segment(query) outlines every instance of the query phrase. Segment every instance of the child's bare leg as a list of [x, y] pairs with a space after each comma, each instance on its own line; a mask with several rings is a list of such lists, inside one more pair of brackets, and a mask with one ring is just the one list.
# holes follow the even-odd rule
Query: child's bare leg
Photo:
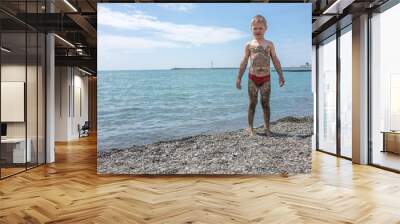
[[253, 81], [249, 79], [248, 84], [249, 103], [248, 110], [248, 126], [247, 130], [250, 135], [252, 135], [254, 134], [253, 125], [254, 118], [257, 101], [258, 95], [258, 88]]
[[271, 89], [270, 82], [266, 82], [260, 87], [261, 97], [261, 103], [263, 110], [264, 123], [265, 133], [266, 135], [270, 135], [271, 134], [270, 127], [270, 95]]

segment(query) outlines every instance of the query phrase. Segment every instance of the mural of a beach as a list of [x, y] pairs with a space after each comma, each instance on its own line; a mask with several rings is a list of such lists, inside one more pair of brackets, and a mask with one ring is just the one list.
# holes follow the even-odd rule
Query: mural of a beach
[[[311, 169], [311, 138], [313, 130], [313, 96], [311, 90], [311, 31], [311, 7], [307, 4], [170, 4], [99, 4], [98, 29], [98, 174], [288, 174], [309, 173]], [[247, 90], [248, 70], [243, 75], [241, 91], [235, 87], [244, 44], [251, 39], [250, 20], [256, 14], [264, 14], [268, 22], [268, 28], [265, 37], [273, 41], [283, 67], [285, 86], [279, 87], [278, 74], [271, 62], [271, 136], [265, 136], [262, 129], [263, 119], [261, 105], [258, 101], [254, 119], [255, 135], [250, 136], [246, 133], [249, 98]]]

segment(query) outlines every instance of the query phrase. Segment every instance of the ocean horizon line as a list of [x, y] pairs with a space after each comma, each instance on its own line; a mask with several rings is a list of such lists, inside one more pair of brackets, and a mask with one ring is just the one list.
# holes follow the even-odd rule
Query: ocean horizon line
[[[199, 70], [208, 69], [212, 70], [215, 69], [215, 70], [222, 69], [234, 69], [238, 70], [240, 68], [236, 67], [216, 67], [212, 68], [208, 67], [173, 67], [175, 68], [155, 69], [128, 69], [108, 70], [98, 70], [98, 72], [115, 72], [134, 71], [163, 71], [180, 70], [199, 69]], [[305, 67], [298, 66], [294, 67], [284, 67], [281, 69], [285, 72], [309, 72], [311, 71], [311, 67]], [[270, 70], [276, 72], [276, 70], [272, 68]], [[247, 68], [246, 71], [248, 70]]]

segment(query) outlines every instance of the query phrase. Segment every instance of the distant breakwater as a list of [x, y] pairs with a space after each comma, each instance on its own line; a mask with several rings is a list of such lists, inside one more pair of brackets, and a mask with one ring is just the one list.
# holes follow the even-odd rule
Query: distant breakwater
[[[311, 68], [309, 67], [286, 67], [282, 68], [282, 71], [287, 72], [310, 72], [311, 70]], [[189, 67], [185, 68], [176, 67], [174, 68], [169, 69], [172, 70], [177, 70], [194, 69], [238, 69], [240, 68], [228, 67], [223, 67], [209, 68], [203, 67], [205, 68], [193, 68]], [[271, 71], [276, 71], [275, 69], [271, 69]]]

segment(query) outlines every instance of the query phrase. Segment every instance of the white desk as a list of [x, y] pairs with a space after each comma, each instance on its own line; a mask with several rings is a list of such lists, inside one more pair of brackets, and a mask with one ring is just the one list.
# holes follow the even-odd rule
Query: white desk
[[26, 149], [27, 149], [25, 152], [25, 138], [4, 138], [6, 139], [1, 139], [1, 144], [6, 146], [13, 145], [12, 154], [13, 159], [12, 162], [15, 163], [20, 163], [31, 162], [31, 139], [27, 138], [28, 143]]

